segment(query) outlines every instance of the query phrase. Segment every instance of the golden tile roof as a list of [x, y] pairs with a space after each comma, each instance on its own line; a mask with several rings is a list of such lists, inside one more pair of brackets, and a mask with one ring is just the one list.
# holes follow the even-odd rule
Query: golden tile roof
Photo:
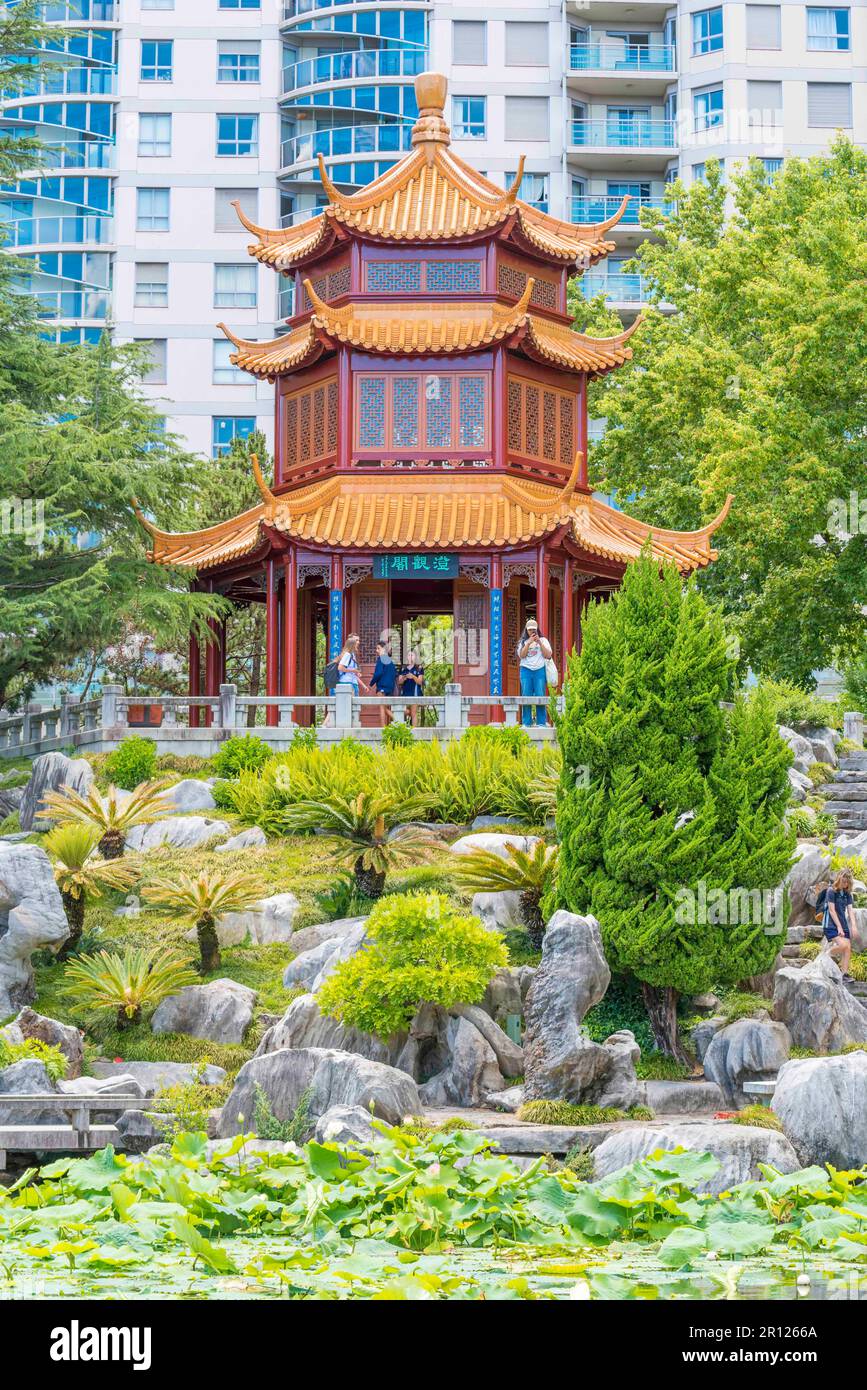
[[423, 74], [415, 80], [420, 114], [412, 133], [413, 149], [381, 176], [355, 195], [339, 193], [319, 156], [320, 177], [329, 202], [320, 214], [290, 229], [266, 229], [249, 220], [236, 203], [239, 219], [258, 239], [248, 250], [257, 260], [285, 272], [318, 249], [325, 249], [346, 231], [379, 240], [399, 242], [436, 242], [475, 236], [493, 228], [507, 228], [550, 259], [565, 264], [592, 265], [614, 249], [614, 243], [604, 239], [607, 231], [619, 221], [629, 200], [627, 196], [616, 214], [600, 224], [570, 224], [542, 212], [517, 198], [523, 174], [523, 155], [512, 187], [504, 191], [454, 154], [449, 147], [449, 130], [442, 116], [446, 93], [445, 79], [435, 74]]
[[584, 553], [623, 563], [637, 558], [649, 538], [653, 555], [661, 561], [673, 561], [683, 573], [705, 565], [717, 556], [709, 540], [728, 514], [731, 497], [715, 520], [693, 533], [653, 528], [576, 489], [579, 459], [564, 489], [499, 474], [422, 473], [378, 478], [355, 474], [333, 476], [290, 493], [272, 494], [257, 471], [263, 503], [230, 520], [194, 533], [167, 533], [138, 515], [154, 540], [150, 558], [156, 563], [198, 570], [210, 569], [257, 550], [271, 530], [301, 543], [347, 550], [448, 550], [474, 547], [515, 546], [538, 541], [565, 525]]
[[529, 355], [571, 371], [601, 375], [630, 359], [633, 350], [625, 345], [641, 321], [638, 317], [630, 328], [610, 338], [597, 339], [528, 311], [535, 281], [529, 279], [521, 299], [512, 305], [480, 300], [437, 304], [397, 301], [349, 303], [338, 308], [330, 306], [317, 295], [308, 279], [304, 283], [314, 309], [310, 320], [279, 338], [263, 342], [246, 341], [232, 334], [224, 324], [219, 325], [237, 348], [230, 360], [258, 377], [273, 379], [315, 359], [325, 347], [346, 344], [367, 352], [406, 356], [475, 352], [506, 338]]

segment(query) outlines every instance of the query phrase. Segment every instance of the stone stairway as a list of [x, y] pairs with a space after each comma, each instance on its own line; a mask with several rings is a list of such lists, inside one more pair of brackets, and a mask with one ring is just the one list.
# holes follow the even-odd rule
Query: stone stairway
[[856, 831], [867, 830], [867, 750], [859, 751], [842, 758], [831, 782], [818, 789], [821, 795], [828, 797], [822, 810], [835, 816], [839, 830]]

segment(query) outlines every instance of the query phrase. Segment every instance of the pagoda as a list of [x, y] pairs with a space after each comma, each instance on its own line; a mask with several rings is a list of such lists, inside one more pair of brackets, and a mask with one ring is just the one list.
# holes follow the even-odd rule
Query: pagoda
[[[166, 533], [148, 521], [153, 562], [192, 572], [192, 584], [240, 604], [266, 604], [266, 695], [305, 695], [317, 690], [317, 629], [324, 629], [332, 657], [350, 632], [360, 634], [362, 670], [368, 679], [380, 635], [422, 615], [451, 614], [455, 636], [454, 677], [467, 695], [519, 694], [518, 637], [528, 616], [536, 617], [563, 671], [566, 654], [579, 644], [585, 604], [612, 591], [643, 547], [686, 574], [716, 558], [710, 540], [729, 508], [700, 530], [685, 532], [650, 527], [593, 497], [587, 481], [587, 384], [629, 360], [632, 328], [605, 339], [573, 331], [567, 309], [568, 280], [615, 249], [607, 234], [626, 208], [601, 225], [569, 225], [519, 199], [523, 163], [510, 189], [499, 188], [453, 154], [443, 114], [447, 81], [435, 73], [416, 79], [419, 113], [409, 153], [361, 192], [346, 196], [335, 188], [320, 157], [320, 176], [328, 202], [318, 215], [294, 227], [268, 231], [237, 215], [255, 238], [249, 255], [295, 281], [295, 310], [284, 335], [272, 341], [245, 341], [221, 326], [235, 346], [234, 364], [275, 384], [275, 475], [270, 487], [253, 461], [261, 502], [236, 517], [194, 533]], [[216, 695], [225, 670], [225, 626], [216, 623], [202, 663], [198, 642], [190, 641], [190, 694]]]

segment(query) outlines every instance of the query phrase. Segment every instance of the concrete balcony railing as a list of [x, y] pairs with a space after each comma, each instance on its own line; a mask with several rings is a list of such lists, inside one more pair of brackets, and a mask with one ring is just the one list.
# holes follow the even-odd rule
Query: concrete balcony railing
[[661, 43], [653, 43], [646, 45], [629, 45], [592, 41], [571, 46], [569, 52], [569, 70], [576, 71], [622, 72], [630, 74], [674, 72], [676, 64], [675, 47]]
[[17, 248], [27, 246], [53, 244], [64, 245], [95, 244], [100, 245], [110, 243], [113, 238], [113, 219], [109, 217], [93, 216], [65, 216], [55, 217], [21, 218], [6, 225], [6, 247]]
[[[571, 206], [571, 218], [573, 222], [581, 224], [590, 224], [602, 222], [616, 213], [622, 201], [621, 195], [589, 195], [573, 198]], [[633, 195], [618, 225], [623, 226], [633, 226], [640, 225], [640, 212], [646, 209], [668, 214], [677, 209], [675, 203], [666, 201], [661, 197], [638, 197]]]
[[626, 122], [617, 122], [602, 118], [572, 121], [571, 126], [571, 144], [578, 147], [606, 149], [675, 149], [677, 144], [675, 122], [670, 120], [653, 120]]
[[375, 48], [349, 50], [302, 60], [283, 70], [283, 97], [302, 89], [347, 81], [395, 78], [411, 78], [425, 71], [428, 63], [428, 50], [419, 47]]
[[[313, 163], [320, 154], [326, 161], [344, 156], [384, 153], [401, 154], [411, 149], [412, 125], [384, 124], [376, 125], [360, 125], [337, 127], [297, 135], [283, 141], [281, 149], [281, 168], [288, 169], [300, 164]], [[339, 180], [339, 171], [333, 170], [331, 174]]]

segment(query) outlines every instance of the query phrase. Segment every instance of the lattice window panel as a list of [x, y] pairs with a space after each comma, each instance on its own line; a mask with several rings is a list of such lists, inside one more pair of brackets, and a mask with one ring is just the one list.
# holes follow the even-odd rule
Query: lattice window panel
[[537, 457], [540, 451], [539, 438], [539, 403], [540, 393], [538, 388], [528, 385], [525, 389], [525, 409], [526, 451], [529, 455]]
[[562, 661], [563, 645], [563, 604], [566, 600], [566, 596], [557, 591], [552, 591], [553, 603], [553, 621], [551, 638], [555, 661], [560, 665]]
[[311, 419], [311, 392], [306, 392], [300, 397], [299, 416], [299, 453], [301, 458], [305, 460], [312, 456]]
[[[312, 287], [319, 298], [329, 302], [350, 292], [350, 268], [347, 264], [311, 280]], [[302, 293], [302, 310], [306, 311], [312, 309], [312, 302], [305, 287]]]
[[523, 438], [522, 415], [523, 392], [520, 382], [510, 380], [508, 384], [508, 437], [509, 449], [517, 453], [523, 452]]
[[[456, 630], [480, 634], [487, 629], [487, 594], [460, 594], [456, 596], [454, 621]], [[481, 650], [480, 635], [477, 639], [478, 645], [475, 650]], [[474, 649], [468, 645], [467, 650]]]
[[461, 447], [472, 448], [480, 448], [484, 445], [486, 429], [486, 421], [485, 378], [480, 376], [467, 377], [460, 378], [459, 387], [459, 442]]
[[284, 403], [285, 467], [289, 469], [296, 465], [308, 464], [336, 454], [338, 425], [338, 390], [336, 378], [329, 378], [287, 397]]
[[516, 664], [516, 653], [520, 632], [519, 628], [520, 606], [518, 595], [509, 595], [506, 599], [506, 647], [510, 664]]
[[429, 293], [477, 293], [481, 291], [481, 262], [477, 260], [452, 260], [450, 261], [431, 261], [426, 264], [426, 288]]
[[335, 380], [328, 383], [327, 394], [327, 437], [326, 449], [328, 454], [336, 454], [337, 448], [339, 399], [337, 382]]
[[557, 457], [557, 413], [558, 401], [557, 394], [552, 391], [544, 391], [543, 396], [543, 413], [542, 417], [543, 429], [543, 437], [542, 456], [547, 459], [553, 459]]
[[392, 383], [393, 397], [393, 413], [392, 440], [394, 449], [416, 449], [419, 444], [419, 377], [396, 377]]
[[576, 448], [575, 431], [575, 407], [574, 400], [570, 397], [562, 396], [560, 402], [560, 463], [565, 467], [572, 468]]
[[426, 387], [426, 446], [430, 448], [450, 448], [452, 439], [452, 385], [451, 378], [447, 376], [429, 377]]
[[[498, 266], [498, 292], [518, 300], [525, 291], [528, 277], [527, 273], [505, 262], [500, 262]], [[555, 281], [534, 275], [534, 286], [530, 301], [532, 305], [557, 311], [559, 303], [559, 286]]]
[[313, 457], [321, 457], [326, 453], [325, 442], [325, 421], [326, 389], [324, 385], [315, 389], [312, 394], [313, 404]]
[[361, 377], [359, 384], [359, 412], [358, 435], [359, 447], [363, 449], [386, 448], [385, 420], [386, 416], [386, 379], [382, 377]]
[[382, 593], [359, 594], [357, 612], [358, 634], [360, 638], [360, 656], [363, 663], [375, 662], [376, 654], [376, 644], [380, 639], [386, 624], [386, 612], [385, 597]]
[[422, 285], [422, 266], [420, 261], [375, 261], [368, 264], [366, 275], [366, 289], [372, 293], [405, 293], [420, 292]]
[[511, 377], [508, 382], [508, 445], [510, 452], [545, 463], [560, 464], [570, 469], [574, 460], [576, 411], [575, 398], [565, 392], [541, 387], [537, 384], [523, 379]]
[[285, 408], [285, 433], [286, 437], [285, 460], [287, 467], [291, 467], [299, 462], [298, 444], [298, 399], [297, 396], [288, 398]]

